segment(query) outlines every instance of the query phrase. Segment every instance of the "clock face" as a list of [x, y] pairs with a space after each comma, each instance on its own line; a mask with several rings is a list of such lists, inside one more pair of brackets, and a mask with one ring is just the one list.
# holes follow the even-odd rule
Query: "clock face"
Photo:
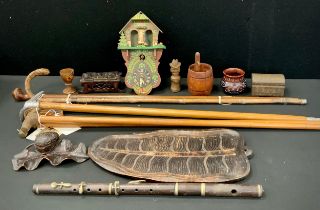
[[145, 64], [144, 61], [140, 61], [134, 66], [133, 73], [133, 82], [138, 86], [142, 88], [144, 88], [149, 85], [152, 81], [151, 71], [148, 66], [148, 65]]
[[130, 55], [129, 56], [130, 59], [128, 60], [127, 67], [128, 70], [125, 79], [126, 86], [133, 89], [136, 94], [142, 95], [146, 95], [150, 93], [153, 88], [158, 87], [161, 81], [160, 75], [159, 75], [157, 67], [157, 61], [154, 55], [154, 51], [148, 50], [135, 50], [133, 51], [129, 51]]

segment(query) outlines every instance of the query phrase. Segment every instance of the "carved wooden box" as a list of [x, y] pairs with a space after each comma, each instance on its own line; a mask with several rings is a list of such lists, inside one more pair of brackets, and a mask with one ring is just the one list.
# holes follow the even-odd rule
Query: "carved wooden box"
[[285, 86], [285, 78], [283, 74], [263, 74], [253, 73], [252, 76], [252, 95], [255, 96], [284, 96]]
[[114, 72], [91, 72], [83, 73], [80, 82], [83, 87], [83, 93], [96, 92], [119, 92], [119, 86], [121, 73], [116, 71], [112, 71]]

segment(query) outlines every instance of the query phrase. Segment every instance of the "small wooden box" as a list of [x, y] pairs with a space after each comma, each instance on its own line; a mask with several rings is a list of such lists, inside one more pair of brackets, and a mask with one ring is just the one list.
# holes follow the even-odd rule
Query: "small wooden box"
[[113, 72], [91, 72], [83, 73], [80, 82], [83, 87], [82, 93], [99, 92], [119, 92], [119, 86], [121, 73], [116, 71], [111, 71]]
[[284, 96], [285, 86], [285, 78], [283, 74], [263, 74], [253, 73], [252, 76], [252, 95], [255, 96]]

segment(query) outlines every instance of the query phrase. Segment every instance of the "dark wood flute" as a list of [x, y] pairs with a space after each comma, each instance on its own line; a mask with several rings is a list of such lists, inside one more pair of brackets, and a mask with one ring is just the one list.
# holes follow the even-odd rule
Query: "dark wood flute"
[[129, 182], [126, 184], [121, 184], [117, 181], [113, 183], [85, 183], [87, 182], [73, 183], [55, 182], [44, 184], [37, 184], [33, 185], [33, 192], [38, 195], [43, 194], [61, 194], [84, 195], [155, 195], [162, 195], [185, 196], [211, 196], [234, 197], [245, 197], [260, 198], [263, 193], [263, 189], [261, 185], [251, 185], [229, 184], [201, 183], [151, 183], [135, 181]]

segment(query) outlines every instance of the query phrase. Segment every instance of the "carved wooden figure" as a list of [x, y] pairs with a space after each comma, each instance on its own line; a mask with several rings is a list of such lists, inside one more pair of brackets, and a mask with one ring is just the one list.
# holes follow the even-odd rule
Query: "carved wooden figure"
[[160, 85], [161, 79], [158, 71], [159, 61], [162, 55], [162, 51], [166, 48], [162, 43], [158, 43], [158, 38], [159, 32], [162, 32], [146, 15], [140, 11], [130, 19], [126, 25], [120, 30], [120, 39], [118, 45], [118, 49], [121, 50], [123, 59], [125, 60], [125, 64], [127, 68], [127, 73], [125, 77], [125, 83], [127, 87], [133, 89], [137, 95], [148, 95], [152, 89], [157, 87]]
[[170, 70], [172, 74], [171, 79], [171, 91], [175, 93], [180, 91], [181, 89], [180, 84], [180, 80], [181, 78], [179, 74], [180, 73], [180, 69], [181, 63], [177, 60], [179, 59], [173, 59], [171, 63], [169, 64], [171, 68]]

